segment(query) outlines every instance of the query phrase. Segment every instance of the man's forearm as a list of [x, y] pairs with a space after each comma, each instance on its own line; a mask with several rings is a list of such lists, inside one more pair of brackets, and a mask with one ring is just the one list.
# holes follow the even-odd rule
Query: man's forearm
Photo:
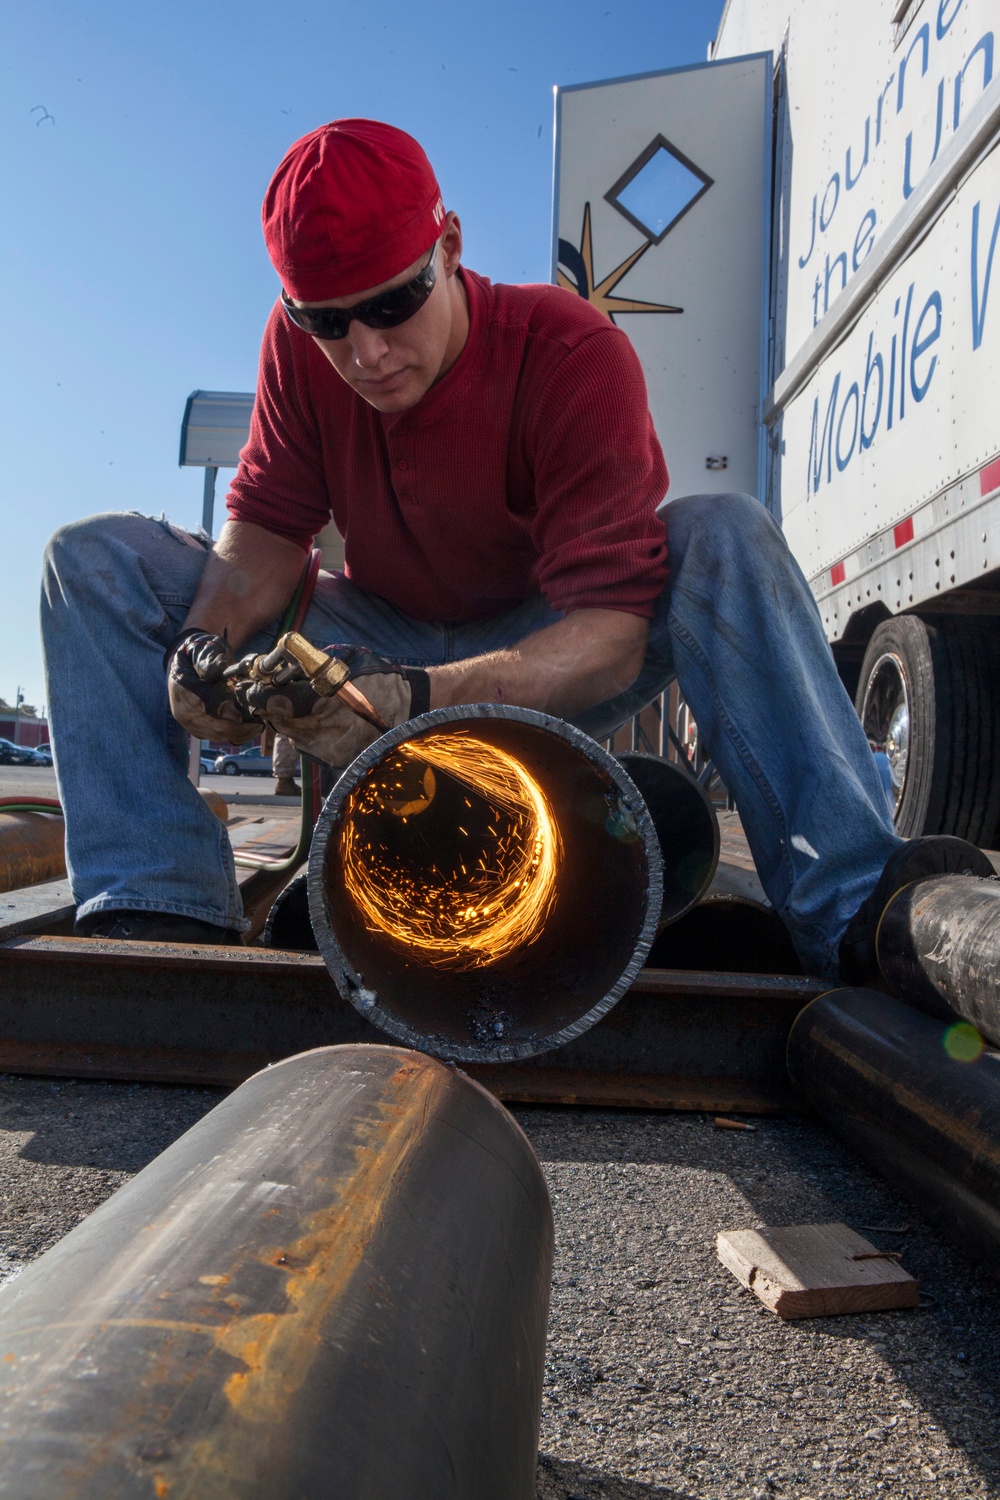
[[429, 670], [432, 708], [472, 702], [501, 702], [560, 715], [578, 713], [628, 689], [640, 672], [648, 639], [648, 621], [620, 611], [587, 609], [573, 612], [554, 625], [530, 635], [513, 647]]
[[301, 574], [306, 551], [302, 547], [248, 522], [229, 521], [224, 526], [209, 557], [185, 624], [227, 637], [235, 652], [257, 631], [281, 615], [292, 597]]

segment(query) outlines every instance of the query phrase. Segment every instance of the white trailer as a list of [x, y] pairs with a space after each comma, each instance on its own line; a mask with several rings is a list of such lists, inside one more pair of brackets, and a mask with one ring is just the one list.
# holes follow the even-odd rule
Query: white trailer
[[835, 658], [874, 746], [886, 749], [893, 775], [897, 826], [904, 835], [941, 830], [992, 844], [1000, 831], [1000, 75], [1000, 2], [994, 0], [729, 0], [707, 65], [557, 91], [554, 269], [561, 282], [600, 303], [613, 272], [615, 305], [604, 307], [632, 336], [647, 372], [653, 411], [674, 481], [670, 495], [737, 487], [756, 492], [779, 521], [816, 597]]

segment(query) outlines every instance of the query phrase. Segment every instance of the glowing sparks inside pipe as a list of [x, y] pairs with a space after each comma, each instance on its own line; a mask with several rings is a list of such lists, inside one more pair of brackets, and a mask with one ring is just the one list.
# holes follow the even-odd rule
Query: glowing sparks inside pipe
[[537, 938], [554, 901], [561, 849], [557, 828], [543, 790], [522, 764], [511, 755], [464, 732], [431, 735], [400, 747], [359, 785], [345, 807], [341, 848], [346, 889], [370, 929], [385, 934], [426, 964], [454, 969], [487, 966]]

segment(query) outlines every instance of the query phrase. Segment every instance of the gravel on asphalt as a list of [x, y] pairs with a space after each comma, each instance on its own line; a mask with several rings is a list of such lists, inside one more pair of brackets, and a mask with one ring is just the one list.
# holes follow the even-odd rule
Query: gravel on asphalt
[[[1000, 1393], [1000, 1301], [997, 1284], [928, 1228], [912, 1208], [855, 1161], [821, 1126], [799, 1117], [759, 1120], [756, 1133], [719, 1132], [706, 1115], [520, 1107], [514, 1110], [542, 1161], [552, 1192], [557, 1234], [538, 1484], [538, 1500], [858, 1500], [877, 1495], [975, 1500], [1000, 1495], [997, 1398]], [[210, 1089], [0, 1078], [0, 1273], [8, 1278], [57, 1240], [221, 1098]], [[720, 1228], [843, 1220], [901, 1258], [921, 1281], [922, 1302], [917, 1310], [782, 1323], [718, 1263], [713, 1243]], [[865, 1229], [906, 1225], [904, 1235]]]

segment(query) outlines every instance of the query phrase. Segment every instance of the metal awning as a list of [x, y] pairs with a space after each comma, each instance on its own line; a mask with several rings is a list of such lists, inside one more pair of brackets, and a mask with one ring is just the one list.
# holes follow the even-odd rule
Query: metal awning
[[180, 466], [199, 466], [205, 469], [202, 525], [205, 531], [212, 535], [216, 475], [220, 467], [237, 467], [241, 450], [248, 440], [251, 416], [255, 397], [253, 393], [194, 390], [187, 400], [181, 428], [179, 462]]
[[248, 440], [254, 393], [194, 390], [187, 400], [181, 430], [179, 462], [181, 466], [234, 467], [238, 466], [240, 451]]

